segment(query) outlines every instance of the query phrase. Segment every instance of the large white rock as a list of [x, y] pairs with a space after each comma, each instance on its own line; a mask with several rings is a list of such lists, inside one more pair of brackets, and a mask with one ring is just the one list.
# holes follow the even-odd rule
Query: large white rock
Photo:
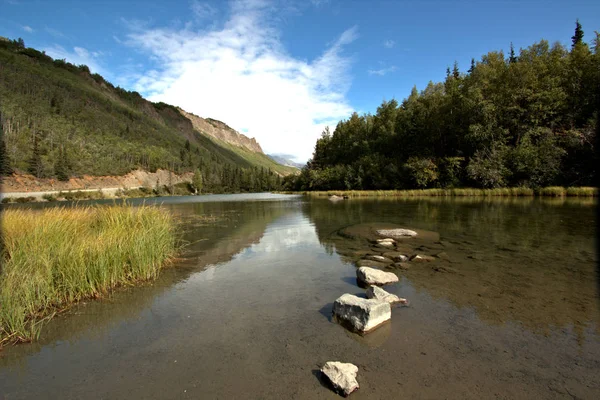
[[413, 237], [417, 236], [417, 232], [411, 230], [399, 228], [395, 229], [387, 229], [377, 230], [377, 234], [381, 236], [391, 237], [392, 238]]
[[346, 397], [353, 392], [359, 389], [359, 385], [356, 378], [358, 371], [358, 367], [350, 363], [345, 363], [334, 361], [329, 361], [321, 368], [321, 372], [329, 379], [335, 391]]
[[375, 286], [371, 286], [367, 289], [366, 294], [369, 299], [374, 299], [378, 300], [392, 304], [397, 303], [406, 304], [408, 303], [406, 299], [398, 297], [398, 296], [390, 293], [379, 287]]
[[398, 282], [398, 277], [394, 273], [388, 272], [383, 271], [378, 269], [367, 267], [360, 267], [357, 271], [357, 276], [358, 280], [366, 284], [371, 285], [377, 285], [379, 286], [388, 284]]
[[351, 294], [344, 294], [335, 301], [333, 307], [333, 315], [340, 323], [357, 332], [362, 333], [368, 332], [374, 329], [391, 318], [391, 308], [389, 303], [383, 302], [378, 300], [361, 298]]

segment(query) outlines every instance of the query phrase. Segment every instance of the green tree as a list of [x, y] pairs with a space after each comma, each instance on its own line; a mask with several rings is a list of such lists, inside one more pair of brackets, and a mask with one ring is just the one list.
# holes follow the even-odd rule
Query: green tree
[[29, 161], [28, 172], [38, 178], [41, 178], [43, 173], [43, 166], [41, 156], [41, 154], [38, 143], [39, 139], [38, 138], [38, 134], [33, 134], [33, 140], [32, 155]]
[[194, 188], [198, 194], [201, 193], [203, 186], [203, 179], [201, 171], [198, 169], [196, 169], [193, 176], [192, 183], [192, 184]]
[[578, 19], [576, 21], [576, 26], [574, 34], [571, 38], [572, 40], [572, 48], [574, 48], [578, 45], [582, 43], [583, 43], [583, 39], [584, 33], [581, 25]]

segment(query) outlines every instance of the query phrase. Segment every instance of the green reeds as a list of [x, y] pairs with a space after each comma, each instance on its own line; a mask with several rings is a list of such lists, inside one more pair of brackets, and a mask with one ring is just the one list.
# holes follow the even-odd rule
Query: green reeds
[[162, 208], [148, 206], [136, 207], [115, 205], [106, 207], [53, 208], [43, 210], [15, 209], [4, 210], [2, 217], [2, 245], [0, 279], [0, 344], [7, 342], [29, 341], [38, 338], [43, 320], [50, 318], [57, 312], [82, 299], [100, 297], [116, 286], [157, 278], [161, 268], [172, 259], [178, 248], [175, 226], [171, 215]]
[[499, 197], [518, 197], [549, 196], [553, 197], [564, 196], [594, 197], [599, 195], [597, 189], [592, 187], [575, 187], [571, 188], [555, 187], [549, 187], [536, 190], [524, 187], [516, 187], [512, 188], [502, 188], [484, 189], [470, 188], [434, 189], [396, 190], [358, 190], [308, 191], [302, 193], [313, 197], [328, 197], [332, 195], [354, 197], [418, 197], [422, 196], [435, 197], [446, 197], [451, 196], [462, 197], [466, 196]]

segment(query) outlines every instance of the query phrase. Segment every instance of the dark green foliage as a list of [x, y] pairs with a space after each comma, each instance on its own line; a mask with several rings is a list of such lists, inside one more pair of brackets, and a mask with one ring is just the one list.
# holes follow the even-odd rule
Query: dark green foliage
[[242, 190], [260, 191], [278, 189], [281, 180], [276, 173], [287, 173], [290, 169], [275, 163], [264, 154], [254, 153], [210, 138], [196, 131], [189, 120], [182, 115], [177, 107], [163, 103], [148, 102], [137, 92], [115, 87], [97, 74], [92, 74], [86, 65], [77, 66], [63, 60], [54, 60], [43, 53], [31, 48], [26, 48], [21, 40], [0, 41], [0, 126], [3, 126], [2, 165], [7, 171], [30, 172], [36, 176], [66, 180], [71, 176], [92, 175], [122, 175], [139, 168], [153, 172], [159, 169], [169, 169], [176, 173], [192, 172], [199, 168], [205, 175], [203, 190], [212, 192]]
[[313, 158], [298, 176], [285, 178], [285, 188], [292, 190], [369, 190], [472, 186], [486, 188], [513, 186], [592, 186], [597, 166], [594, 147], [598, 114], [597, 108], [600, 92], [600, 48], [597, 37], [591, 49], [581, 40], [583, 33], [579, 24], [576, 33], [577, 43], [570, 51], [560, 44], [551, 45], [543, 40], [515, 54], [513, 46], [507, 59], [502, 52], [491, 52], [483, 56], [479, 62], [472, 61], [468, 74], [461, 74], [455, 62], [453, 69], [447, 68], [444, 83], [429, 83], [421, 93], [415, 88], [399, 106], [396, 101], [384, 102], [374, 115], [352, 114], [349, 119], [339, 122], [333, 134], [327, 129], [316, 143]]
[[33, 144], [31, 153], [31, 157], [29, 161], [28, 170], [29, 173], [41, 179], [44, 171], [41, 158], [40, 149], [38, 144], [39, 140], [38, 138], [38, 134], [33, 134]]
[[572, 37], [572, 46], [573, 48], [578, 45], [582, 43], [583, 43], [583, 39], [584, 33], [578, 19], [576, 21], [576, 26], [574, 34]]
[[0, 177], [7, 176], [12, 174], [12, 170], [7, 150], [4, 133], [3, 126], [2, 115], [0, 111]]

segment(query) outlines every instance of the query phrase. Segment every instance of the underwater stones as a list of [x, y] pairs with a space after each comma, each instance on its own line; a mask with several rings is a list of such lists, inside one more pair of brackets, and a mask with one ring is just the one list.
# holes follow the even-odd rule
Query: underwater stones
[[394, 244], [395, 242], [395, 240], [391, 238], [384, 238], [382, 239], [378, 239], [377, 238], [376, 243], [380, 244], [383, 243], [390, 243]]
[[335, 300], [333, 307], [333, 314], [337, 321], [354, 331], [360, 333], [366, 333], [376, 328], [391, 318], [391, 309], [389, 303], [374, 299], [364, 299], [351, 294], [345, 294]]
[[369, 299], [374, 299], [389, 303], [390, 304], [400, 303], [403, 304], [407, 304], [407, 300], [390, 293], [379, 287], [375, 286], [371, 286], [367, 289], [366, 294]]
[[451, 262], [450, 258], [446, 252], [441, 252], [435, 255], [435, 256], [440, 259]]
[[397, 229], [381, 229], [376, 231], [378, 235], [383, 236], [385, 236], [395, 238], [400, 238], [413, 237], [417, 236], [417, 232], [416, 232], [412, 230], [400, 228], [395, 228]]
[[410, 263], [406, 262], [399, 262], [394, 264], [394, 267], [396, 267], [403, 270], [407, 270], [410, 269]]
[[344, 200], [344, 198], [340, 196], [334, 195], [333, 195], [329, 197], [329, 200], [335, 202], [342, 200]]
[[386, 264], [378, 261], [361, 259], [357, 262], [357, 266], [360, 267], [371, 267], [384, 268]]
[[379, 255], [369, 255], [365, 256], [365, 259], [379, 262], [384, 263], [392, 263], [392, 259], [391, 261], [389, 258]]
[[336, 361], [328, 361], [321, 369], [322, 374], [328, 379], [334, 390], [341, 395], [346, 397], [353, 392], [359, 389], [359, 385], [356, 378], [358, 371], [358, 367], [350, 363], [344, 363]]
[[368, 285], [377, 285], [379, 286], [388, 284], [398, 282], [398, 277], [394, 273], [382, 271], [382, 270], [372, 268], [365, 266], [361, 266], [357, 271], [357, 276], [358, 280]]
[[428, 262], [433, 261], [437, 258], [431, 256], [418, 254], [411, 257], [410, 261], [415, 262]]

